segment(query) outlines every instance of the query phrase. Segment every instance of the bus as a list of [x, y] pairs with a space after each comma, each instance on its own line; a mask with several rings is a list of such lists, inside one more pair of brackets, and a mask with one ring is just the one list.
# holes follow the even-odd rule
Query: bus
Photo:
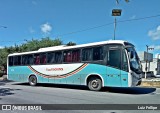
[[28, 82], [31, 86], [35, 86], [38, 83], [47, 83], [60, 84], [83, 85], [87, 86], [91, 90], [97, 91], [104, 87], [135, 87], [141, 83], [142, 75], [142, 71], [140, 61], [136, 51], [134, 45], [126, 41], [120, 40], [110, 40], [106, 41], [84, 44], [71, 46], [64, 45], [51, 47], [43, 48], [38, 49], [40, 50], [27, 52], [9, 54], [7, 64], [8, 68], [7, 69], [7, 76], [8, 80], [16, 81], [21, 82]]

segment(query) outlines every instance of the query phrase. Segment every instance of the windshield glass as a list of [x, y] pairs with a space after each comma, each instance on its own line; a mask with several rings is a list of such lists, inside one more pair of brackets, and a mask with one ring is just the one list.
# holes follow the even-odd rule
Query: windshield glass
[[137, 73], [138, 74], [142, 73], [141, 72], [141, 66], [139, 58], [137, 54], [137, 53], [133, 47], [130, 47], [126, 48], [129, 56], [130, 53], [130, 66], [131, 70]]

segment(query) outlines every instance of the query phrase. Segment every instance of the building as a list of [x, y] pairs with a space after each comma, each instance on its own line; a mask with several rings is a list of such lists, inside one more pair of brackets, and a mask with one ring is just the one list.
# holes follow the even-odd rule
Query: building
[[153, 58], [153, 54], [145, 52], [139, 52], [138, 55], [139, 53], [140, 62], [141, 60], [142, 69], [143, 73], [147, 72], [147, 78], [149, 76], [160, 77], [160, 59], [158, 58]]

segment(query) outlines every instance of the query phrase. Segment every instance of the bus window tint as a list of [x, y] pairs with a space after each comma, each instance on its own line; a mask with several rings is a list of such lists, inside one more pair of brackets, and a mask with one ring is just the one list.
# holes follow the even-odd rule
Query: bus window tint
[[55, 63], [61, 63], [62, 61], [62, 53], [60, 52], [56, 52], [55, 55]]
[[121, 66], [121, 56], [120, 58], [121, 54], [120, 50], [110, 50], [108, 51], [108, 55], [107, 64], [110, 66], [115, 67], [119, 69], [122, 69], [120, 68]]
[[124, 50], [122, 52], [122, 70], [127, 71], [128, 71], [128, 63], [126, 54]]
[[79, 62], [80, 60], [80, 50], [73, 50], [72, 53], [72, 62]]
[[34, 54], [34, 63], [35, 65], [39, 65], [40, 63], [40, 54]]
[[9, 58], [9, 66], [13, 66], [13, 57], [11, 55]]
[[21, 56], [14, 56], [14, 65], [17, 65], [15, 66], [20, 65], [21, 65]]
[[70, 51], [64, 51], [63, 56], [64, 60], [63, 58], [63, 62], [72, 62], [72, 52]]
[[92, 49], [90, 48], [85, 48], [87, 49], [83, 49], [82, 52], [82, 61], [91, 61], [92, 59]]
[[27, 60], [28, 62], [27, 58], [27, 55], [23, 55], [22, 58], [22, 65], [27, 65]]
[[50, 64], [55, 62], [55, 54], [52, 52], [48, 53], [47, 54], [47, 63], [49, 63]]
[[93, 60], [102, 60], [103, 56], [103, 52], [102, 54], [103, 50], [102, 52], [102, 47], [95, 47], [97, 48], [93, 48]]
[[28, 55], [28, 65], [34, 64], [33, 63], [33, 55], [31, 54], [32, 55]]
[[46, 64], [46, 55], [47, 54], [43, 53], [39, 56], [41, 56], [40, 59], [40, 63], [42, 64]]
[[32, 54], [30, 55], [23, 55], [22, 58], [22, 65], [32, 65], [33, 63], [33, 55]]

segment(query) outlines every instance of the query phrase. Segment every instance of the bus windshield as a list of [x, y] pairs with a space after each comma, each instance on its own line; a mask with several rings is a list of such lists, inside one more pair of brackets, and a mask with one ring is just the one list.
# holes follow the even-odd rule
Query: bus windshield
[[141, 66], [139, 58], [136, 51], [135, 51], [134, 47], [128, 47], [126, 48], [129, 56], [129, 54], [132, 56], [129, 57], [130, 59], [129, 58], [130, 62], [130, 66], [131, 70], [138, 74], [139, 74], [143, 71], [141, 71]]

